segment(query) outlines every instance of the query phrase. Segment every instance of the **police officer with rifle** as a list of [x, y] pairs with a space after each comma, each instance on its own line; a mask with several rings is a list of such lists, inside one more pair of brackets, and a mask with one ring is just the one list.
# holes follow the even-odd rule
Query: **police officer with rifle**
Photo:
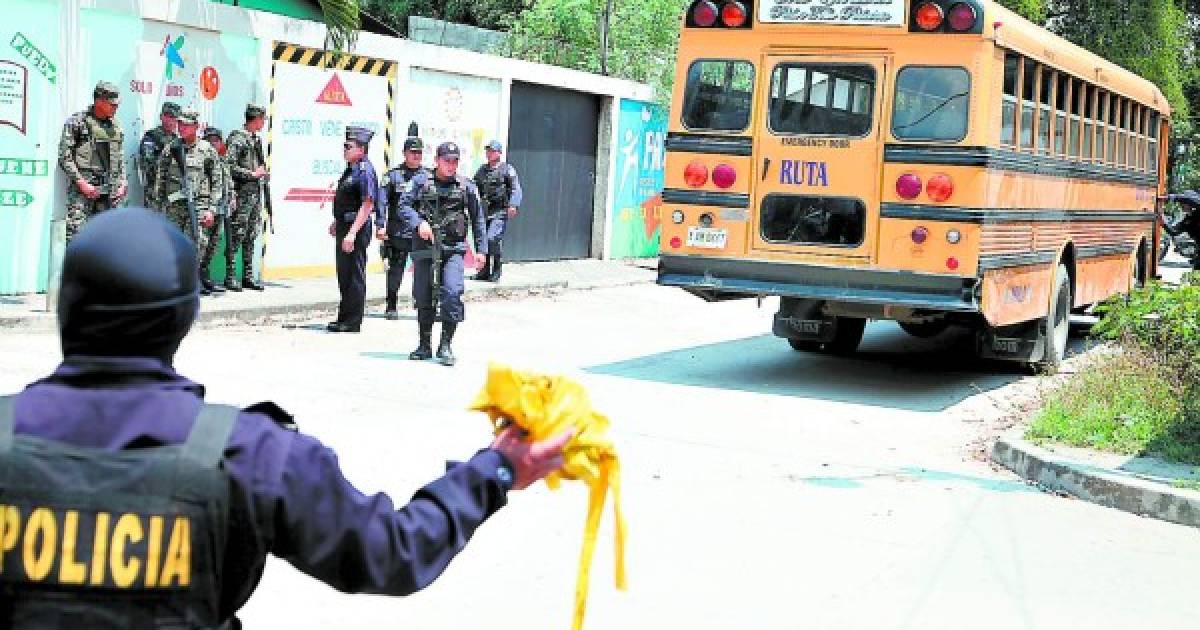
[[179, 374], [172, 362], [198, 311], [197, 252], [191, 240], [154, 212], [131, 209], [97, 215], [65, 250], [58, 318], [63, 360], [53, 374], [0, 401], [0, 627], [18, 630], [49, 628], [239, 628], [236, 615], [259, 585], [268, 553], [284, 559], [304, 573], [343, 592], [406, 596], [427, 587], [441, 574], [485, 520], [506, 504], [509, 491], [522, 489], [562, 466], [561, 449], [570, 433], [536, 443], [525, 442], [514, 425], [466, 461], [452, 466], [398, 508], [387, 494], [366, 495], [345, 478], [335, 453], [316, 439], [296, 431], [290, 415], [269, 401], [242, 409], [206, 403], [204, 386]]
[[380, 200], [386, 204], [387, 225], [376, 233], [381, 242], [380, 249], [381, 257], [387, 265], [385, 292], [385, 317], [390, 320], [398, 319], [397, 307], [399, 290], [409, 255], [415, 226], [407, 222], [400, 215], [400, 198], [408, 189], [412, 180], [420, 173], [428, 173], [422, 165], [424, 147], [422, 139], [418, 135], [418, 125], [414, 122], [409, 125], [408, 136], [403, 143], [404, 161], [386, 173], [382, 185], [384, 190]]
[[417, 225], [417, 232], [412, 241], [412, 256], [414, 263], [413, 297], [418, 313], [419, 345], [408, 357], [414, 361], [432, 358], [431, 340], [434, 321], [441, 320], [442, 326], [437, 356], [442, 365], [452, 366], [456, 362], [450, 346], [457, 327], [466, 316], [462, 298], [464, 287], [464, 262], [468, 225], [474, 238], [476, 251], [482, 256], [476, 259], [477, 268], [482, 267], [483, 259], [487, 252], [486, 229], [475, 184], [469, 179], [457, 174], [461, 151], [455, 143], [447, 142], [438, 146], [436, 153], [436, 170], [431, 174], [418, 174], [412, 181], [408, 191], [401, 198], [401, 217], [411, 225]]
[[[207, 244], [207, 233], [201, 227], [209, 228], [215, 220], [214, 206], [224, 195], [225, 178], [220, 156], [207, 141], [198, 137], [199, 124], [198, 115], [194, 110], [185, 110], [179, 117], [179, 138], [171, 142], [160, 157], [156, 169], [154, 198], [162, 204], [160, 210], [203, 251]], [[201, 295], [210, 295], [210, 291], [201, 285]], [[201, 275], [197, 264], [196, 277]]]
[[115, 85], [106, 81], [99, 81], [94, 88], [92, 106], [69, 117], [65, 123], [58, 147], [59, 166], [66, 175], [68, 186], [66, 193], [66, 239], [68, 244], [87, 219], [120, 203], [127, 195], [127, 187], [122, 147], [124, 132], [115, 115], [120, 103], [120, 95]]

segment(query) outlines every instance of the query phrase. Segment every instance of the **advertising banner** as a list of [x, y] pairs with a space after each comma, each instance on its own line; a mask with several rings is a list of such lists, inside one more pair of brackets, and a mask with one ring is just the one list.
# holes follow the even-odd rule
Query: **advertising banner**
[[613, 181], [614, 189], [610, 256], [614, 258], [657, 256], [659, 249], [661, 214], [661, 195], [664, 184], [666, 113], [662, 107], [650, 103], [621, 99], [617, 133], [616, 166]]

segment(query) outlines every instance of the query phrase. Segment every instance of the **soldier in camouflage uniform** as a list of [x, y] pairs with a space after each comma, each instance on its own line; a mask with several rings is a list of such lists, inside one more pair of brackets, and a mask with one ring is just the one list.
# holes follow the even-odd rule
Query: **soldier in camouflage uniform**
[[[193, 231], [187, 199], [182, 186], [183, 171], [173, 149], [178, 145], [183, 146], [188, 189], [194, 201], [198, 227], [209, 228], [215, 220], [214, 206], [224, 193], [224, 172], [220, 164], [221, 158], [208, 142], [198, 137], [198, 114], [192, 110], [185, 110], [179, 117], [179, 138], [171, 142], [161, 154], [156, 167], [154, 198], [160, 201], [159, 210], [196, 243], [198, 250], [204, 251], [207, 241], [205, 230]], [[206, 295], [210, 292], [202, 288], [201, 293]]]
[[[232, 179], [227, 165], [222, 158], [219, 162], [223, 175], [223, 196], [214, 203], [215, 219], [210, 227], [205, 228], [206, 246], [201, 253], [201, 282], [203, 287], [213, 293], [222, 293], [226, 289], [221, 285], [211, 281], [209, 267], [214, 254], [222, 227], [228, 232], [229, 228], [228, 215], [232, 210], [234, 193]], [[204, 133], [204, 140], [210, 143], [223, 159], [227, 151], [220, 129], [208, 125]], [[236, 276], [232, 259], [227, 252], [226, 283]], [[226, 243], [229, 244], [229, 234], [226, 232]]]
[[234, 278], [231, 265], [225, 287], [237, 292], [243, 288], [262, 291], [265, 286], [254, 281], [253, 264], [253, 250], [262, 226], [262, 215], [261, 182], [268, 174], [265, 166], [261, 138], [256, 134], [264, 127], [266, 110], [261, 105], [247, 104], [245, 112], [245, 124], [243, 128], [233, 130], [228, 136], [226, 160], [235, 186], [237, 212], [231, 215], [231, 251], [227, 253], [227, 259], [232, 262], [239, 249], [243, 266], [243, 276], [240, 287]]
[[65, 123], [59, 146], [59, 164], [67, 178], [66, 238], [68, 243], [91, 216], [116, 205], [125, 197], [127, 186], [122, 150], [123, 129], [114, 116], [120, 100], [116, 86], [106, 81], [100, 81], [95, 87], [93, 94], [93, 105], [86, 110], [72, 115]]
[[159, 202], [152, 197], [155, 186], [154, 178], [158, 160], [164, 148], [177, 136], [178, 118], [181, 112], [180, 106], [172, 102], [164, 102], [161, 109], [160, 118], [160, 125], [146, 132], [143, 136], [139, 147], [138, 164], [142, 179], [144, 206], [151, 208], [158, 207]]

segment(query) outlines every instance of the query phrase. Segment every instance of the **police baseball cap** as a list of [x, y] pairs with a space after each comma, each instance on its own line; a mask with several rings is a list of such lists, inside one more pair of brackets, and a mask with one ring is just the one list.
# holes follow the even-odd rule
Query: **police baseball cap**
[[375, 132], [367, 128], [356, 126], [347, 126], [345, 129], [345, 136], [346, 140], [352, 140], [363, 146], [368, 145]]
[[99, 81], [96, 85], [93, 92], [94, 98], [101, 98], [115, 102], [119, 101], [120, 94], [116, 86], [110, 82], [106, 81]]
[[172, 102], [164, 102], [161, 109], [161, 114], [177, 118], [181, 115], [181, 107], [179, 104]]
[[262, 117], [266, 115], [266, 108], [260, 104], [250, 103], [246, 105], [245, 114], [245, 119], [252, 119]]
[[178, 117], [179, 124], [193, 125], [197, 125], [199, 120], [198, 112], [193, 109], [188, 109], [182, 111]]
[[452, 142], [445, 142], [438, 146], [436, 152], [436, 156], [439, 158], [460, 158], [461, 154], [460, 150], [457, 144]]
[[503, 151], [503, 145], [498, 139], [493, 139], [485, 145], [485, 149], [501, 152]]
[[424, 147], [422, 139], [418, 137], [409, 137], [404, 140], [403, 151], [423, 151]]
[[210, 126], [205, 129], [204, 137], [207, 138], [214, 136], [218, 138], [223, 138], [222, 131], [218, 128]]

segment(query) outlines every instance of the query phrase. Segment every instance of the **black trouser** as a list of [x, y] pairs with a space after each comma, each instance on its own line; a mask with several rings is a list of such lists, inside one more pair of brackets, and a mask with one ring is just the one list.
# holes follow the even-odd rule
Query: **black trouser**
[[352, 326], [360, 326], [364, 316], [366, 293], [366, 279], [365, 275], [367, 256], [367, 250], [371, 237], [370, 226], [365, 224], [356, 236], [354, 248], [351, 253], [345, 253], [342, 249], [342, 242], [352, 226], [351, 222], [337, 221], [335, 245], [336, 251], [336, 268], [341, 299], [338, 310], [337, 322]]
[[389, 247], [387, 260], [388, 266], [386, 276], [386, 307], [393, 310], [397, 306], [399, 288], [401, 286], [408, 258], [411, 239], [390, 234], [388, 242]]

